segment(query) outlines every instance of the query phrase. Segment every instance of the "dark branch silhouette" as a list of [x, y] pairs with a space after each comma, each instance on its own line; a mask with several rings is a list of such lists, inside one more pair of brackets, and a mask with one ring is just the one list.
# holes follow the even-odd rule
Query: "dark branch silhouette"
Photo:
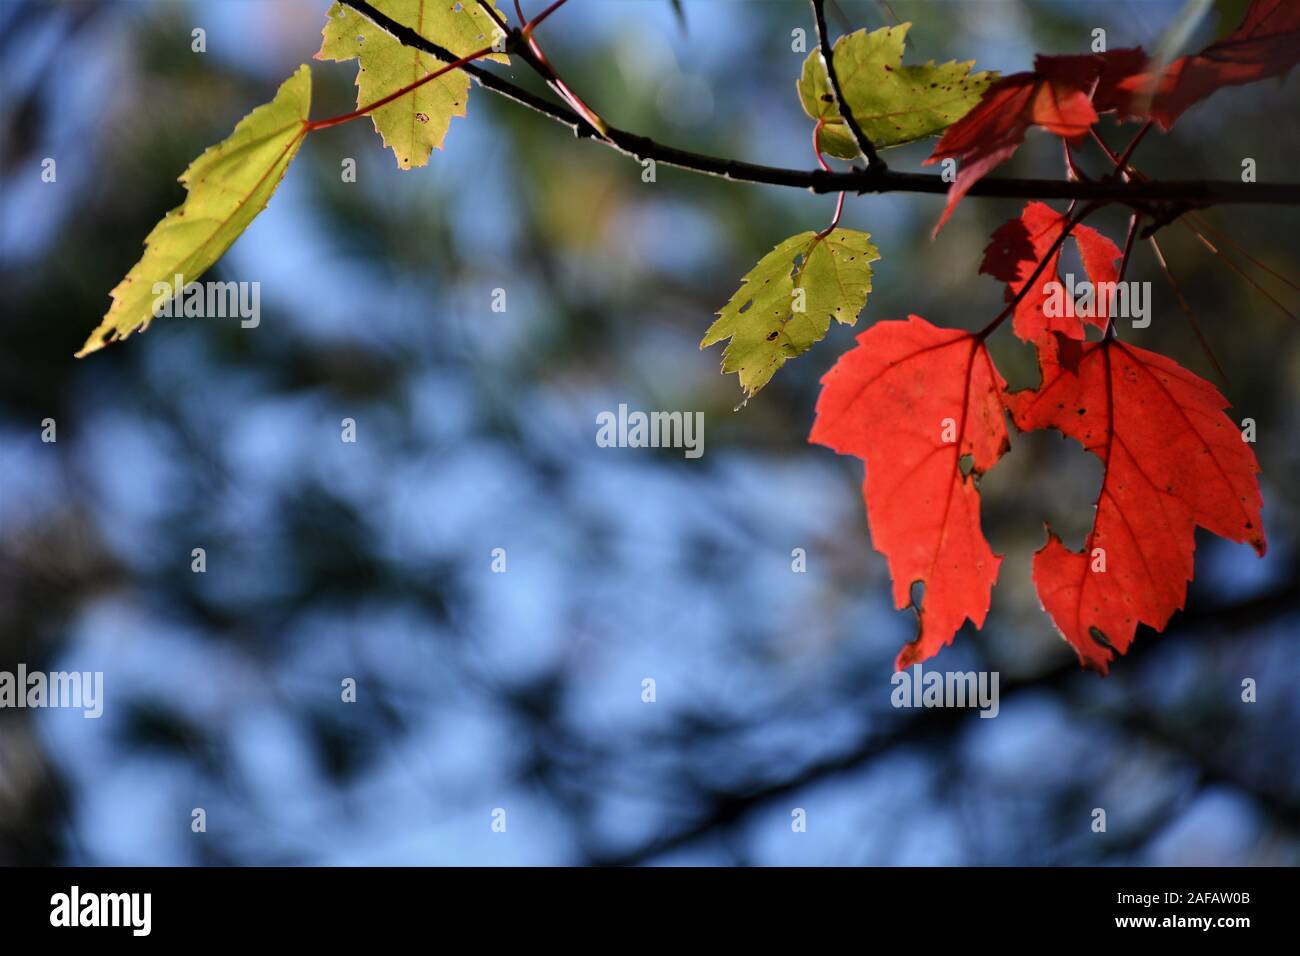
[[826, 0], [811, 0], [820, 49], [837, 109], [844, 120], [860, 152], [866, 161], [869, 169], [882, 171], [887, 167], [876, 152], [873, 145], [858, 123], [843, 93], [833, 61], [833, 51], [826, 24], [824, 4]]
[[[604, 136], [569, 108], [552, 103], [476, 64], [461, 67], [482, 86], [569, 127], [579, 137], [589, 137], [639, 161], [648, 160], [730, 180], [808, 189], [818, 193], [845, 191], [864, 193], [910, 192], [939, 195], [948, 193], [950, 184], [939, 175], [901, 172], [879, 166], [843, 172], [781, 168], [712, 156], [676, 148], [609, 125]], [[1250, 183], [1212, 180], [1124, 182], [1118, 179], [1078, 181], [985, 177], [973, 186], [967, 195], [995, 198], [1085, 200], [1126, 205], [1150, 215], [1156, 221], [1166, 221], [1189, 209], [1220, 204], [1300, 205], [1300, 183]], [[339, 0], [393, 36], [398, 42], [449, 63], [459, 57], [382, 13], [365, 0]], [[510, 49], [519, 52], [518, 32], [510, 32]]]
[[[596, 854], [588, 861], [595, 865], [627, 866], [645, 863], [737, 822], [764, 803], [861, 767], [897, 748], [947, 740], [972, 717], [970, 709], [945, 707], [923, 710], [882, 730], [871, 728], [856, 744], [839, 753], [803, 766], [783, 778], [707, 794], [704, 811], [679, 828], [659, 835], [635, 847], [611, 854]], [[1138, 711], [1126, 711], [1118, 720], [1123, 727], [1195, 763], [1204, 782], [1221, 782], [1247, 793], [1279, 822], [1300, 831], [1300, 807], [1275, 785], [1241, 778], [1224, 765], [1207, 763], [1204, 755], [1191, 750], [1182, 737], [1155, 723]], [[1179, 629], [1147, 634], [1141, 644], [1134, 644], [1127, 655], [1129, 659], [1146, 657], [1171, 639], [1171, 633], [1188, 640], [1187, 628], [1230, 628], [1232, 634], [1248, 623], [1290, 613], [1300, 592], [1300, 584], [1292, 583], [1239, 602], [1179, 615]], [[1004, 681], [999, 694], [1002, 702], [1027, 693], [1062, 687], [1075, 678], [1090, 679], [1071, 658], [1031, 678]]]

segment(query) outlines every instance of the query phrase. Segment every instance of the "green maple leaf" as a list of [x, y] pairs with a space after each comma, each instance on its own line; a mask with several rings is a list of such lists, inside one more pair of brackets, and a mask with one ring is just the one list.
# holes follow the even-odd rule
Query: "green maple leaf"
[[[379, 100], [445, 65], [433, 56], [405, 46], [381, 28], [352, 9], [335, 2], [328, 12], [322, 45], [315, 58], [340, 62], [356, 59], [360, 62], [356, 78], [358, 108]], [[457, 68], [369, 114], [385, 145], [393, 150], [401, 169], [426, 165], [433, 148], [441, 147], [454, 116], [465, 116], [471, 78]], [[502, 33], [474, 0], [375, 0], [374, 6], [389, 17], [460, 57], [489, 45]], [[503, 63], [510, 62], [503, 52], [489, 57]]]
[[[199, 277], [223, 254], [267, 204], [306, 135], [311, 93], [310, 68], [305, 64], [280, 86], [273, 100], [253, 110], [238, 123], [231, 135], [196, 158], [179, 179], [189, 192], [183, 204], [167, 213], [146, 238], [144, 255], [112, 292], [113, 304], [77, 355], [83, 356], [147, 327], [156, 309], [176, 291], [174, 277], [181, 276], [181, 287]], [[155, 287], [164, 284], [172, 291], [165, 294]]]
[[854, 324], [871, 290], [871, 262], [881, 258], [868, 233], [837, 228], [825, 236], [809, 231], [787, 239], [762, 258], [742, 280], [740, 288], [725, 305], [701, 342], [701, 349], [729, 337], [722, 364], [723, 373], [737, 372], [746, 394], [751, 397], [764, 386], [787, 360], [803, 353], [826, 335], [832, 317], [843, 324]]
[[[869, 32], [862, 30], [839, 37], [832, 50], [837, 77], [855, 120], [872, 144], [879, 149], [897, 146], [939, 133], [973, 108], [997, 74], [990, 72], [970, 73], [973, 62], [901, 66], [904, 44], [910, 22]], [[819, 139], [824, 152], [842, 159], [854, 159], [860, 153], [837, 108], [820, 51], [814, 50], [806, 59], [797, 87], [804, 110], [814, 119], [826, 119]]]

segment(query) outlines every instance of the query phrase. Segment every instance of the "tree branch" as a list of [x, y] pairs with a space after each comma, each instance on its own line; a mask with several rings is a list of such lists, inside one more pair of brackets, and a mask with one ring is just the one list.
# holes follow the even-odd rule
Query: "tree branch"
[[887, 167], [877, 154], [872, 143], [859, 126], [843, 94], [837, 73], [833, 63], [833, 51], [826, 24], [824, 4], [826, 0], [811, 0], [819, 43], [820, 52], [824, 62], [837, 109], [847, 125], [860, 152], [867, 162], [868, 170], [878, 173], [886, 172]]
[[[854, 746], [801, 767], [784, 776], [741, 783], [727, 791], [711, 792], [705, 810], [675, 830], [662, 833], [635, 847], [591, 855], [588, 863], [601, 866], [636, 866], [688, 845], [717, 829], [737, 823], [765, 804], [866, 765], [898, 748], [949, 741], [958, 729], [975, 718], [971, 708], [942, 707], [922, 710], [883, 729], [872, 725]], [[1293, 611], [1300, 589], [1293, 573], [1285, 586], [1238, 602], [1182, 612], [1178, 620], [1181, 639], [1213, 640], [1209, 632], [1239, 634], [1242, 627], [1270, 620]], [[1073, 654], [1036, 676], [1001, 681], [1000, 707], [1009, 699], [1061, 688], [1084, 677]], [[1210, 779], [1231, 784], [1257, 800], [1265, 809], [1290, 825], [1300, 825], [1300, 811], [1288, 795], [1273, 788], [1262, 790], [1217, 764], [1210, 772]], [[1143, 659], [1170, 640], [1172, 630], [1145, 634], [1142, 643], [1130, 647], [1125, 660]], [[1161, 734], [1159, 743], [1178, 750], [1168, 732]]]
[[[483, 86], [571, 128], [578, 137], [587, 136], [637, 160], [651, 159], [664, 164], [731, 180], [806, 189], [819, 193], [846, 191], [861, 193], [907, 192], [939, 195], [948, 193], [949, 184], [938, 175], [892, 171], [831, 172], [774, 167], [706, 155], [661, 144], [646, 137], [609, 126], [606, 137], [595, 136], [588, 123], [566, 107], [554, 104], [481, 67], [470, 63], [462, 68]], [[997, 198], [1083, 200], [1126, 205], [1158, 218], [1170, 204], [1190, 208], [1222, 204], [1300, 205], [1300, 183], [1246, 183], [1234, 181], [1160, 181], [1130, 182], [1114, 181], [1076, 182], [1052, 180], [985, 177], [972, 187], [967, 195]], [[379, 26], [404, 45], [429, 54], [447, 63], [458, 57], [375, 9], [367, 0], [339, 0]]]

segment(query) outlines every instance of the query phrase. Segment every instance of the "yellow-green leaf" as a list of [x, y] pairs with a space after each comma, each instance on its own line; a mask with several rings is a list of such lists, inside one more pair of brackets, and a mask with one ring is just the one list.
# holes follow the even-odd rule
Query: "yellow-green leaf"
[[[197, 279], [222, 255], [266, 205], [305, 136], [311, 95], [310, 68], [304, 64], [280, 86], [273, 100], [244, 116], [227, 139], [208, 149], [190, 164], [179, 180], [189, 191], [183, 204], [167, 213], [146, 238], [144, 255], [112, 292], [113, 304], [78, 354], [78, 358], [146, 328], [159, 307], [187, 284]], [[162, 293], [164, 283], [171, 291]], [[181, 276], [178, 290], [175, 277]]]
[[751, 396], [761, 389], [787, 360], [804, 353], [827, 334], [831, 317], [844, 324], [854, 324], [871, 290], [871, 263], [880, 257], [868, 233], [837, 228], [825, 236], [809, 231], [787, 239], [762, 258], [742, 280], [742, 284], [722, 310], [700, 344], [702, 349], [729, 337], [722, 364], [723, 373], [737, 372], [746, 395]]
[[[342, 62], [358, 58], [359, 64], [356, 80], [358, 108], [377, 101], [438, 69], [443, 63], [435, 57], [403, 45], [384, 30], [350, 8], [334, 3], [328, 11], [322, 45], [315, 58]], [[457, 68], [370, 113], [376, 129], [403, 169], [426, 165], [433, 148], [441, 147], [453, 117], [465, 115], [470, 83], [469, 75]], [[502, 32], [474, 0], [374, 0], [374, 6], [388, 17], [460, 57], [490, 45]], [[490, 57], [502, 63], [510, 62], [503, 52]]]
[[[989, 72], [969, 73], [973, 62], [901, 66], [904, 44], [910, 22], [869, 32], [862, 30], [842, 36], [831, 49], [838, 79], [855, 120], [876, 149], [894, 147], [941, 132], [971, 109], [997, 74]], [[821, 147], [830, 155], [845, 159], [857, 158], [859, 151], [837, 108], [820, 51], [815, 50], [807, 57], [797, 87], [804, 110], [814, 119], [826, 119], [820, 138]]]

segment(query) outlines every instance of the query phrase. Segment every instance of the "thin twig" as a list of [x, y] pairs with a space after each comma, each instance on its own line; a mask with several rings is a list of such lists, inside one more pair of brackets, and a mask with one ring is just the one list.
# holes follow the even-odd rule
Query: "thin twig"
[[886, 164], [879, 158], [873, 145], [854, 118], [852, 111], [844, 96], [833, 61], [833, 52], [826, 23], [824, 5], [826, 0], [810, 0], [814, 15], [821, 54], [838, 111], [848, 127], [859, 150], [866, 161], [869, 170], [875, 170], [883, 173], [887, 168]]
[[1185, 217], [1191, 222], [1195, 224], [1200, 230], [1214, 236], [1231, 247], [1253, 265], [1296, 291], [1300, 291], [1300, 283], [1275, 270], [1264, 262], [1256, 258], [1250, 251], [1224, 231], [1214, 226], [1208, 219], [1193, 212], [1188, 212]]
[[1293, 321], [1300, 321], [1300, 316], [1293, 312], [1255, 279], [1243, 270], [1239, 265], [1220, 250], [1203, 234], [1193, 226], [1188, 224], [1198, 241], [1211, 253], [1216, 256], [1274, 306]]
[[976, 334], [977, 338], [983, 340], [999, 327], [1006, 318], [1012, 314], [1072, 232], [1084, 219], [1098, 209], [1102, 203], [1092, 203], [1068, 220], [1062, 231], [1040, 259], [1035, 268], [1000, 313]]
[[1122, 175], [1126, 169], [1130, 158], [1138, 145], [1153, 126], [1153, 121], [1147, 121], [1137, 132], [1123, 152], [1115, 161], [1115, 170], [1113, 175]]
[[[551, 88], [563, 100], [593, 129], [599, 138], [606, 138], [608, 127], [604, 120], [569, 87], [550, 63], [533, 34], [536, 27], [552, 13], [564, 4], [567, 0], [556, 0], [549, 7], [521, 27], [519, 35], [523, 42], [516, 52]], [[522, 8], [517, 5], [520, 15], [523, 16]]]
[[[820, 134], [825, 124], [825, 118], [819, 118], [814, 125], [812, 140], [815, 158], [821, 168], [826, 170], [830, 168], [823, 157], [820, 145]], [[841, 218], [844, 204], [845, 194], [842, 190], [839, 194], [832, 222], [817, 234], [819, 238], [823, 238], [837, 228]]]
[[1064, 157], [1067, 173], [1067, 178], [1076, 181], [1085, 181], [1089, 178], [1078, 167], [1074, 160], [1070, 143], [1068, 139], [1062, 139], [1062, 144], [1064, 152]]
[[[1293, 313], [1258, 282], [1212, 243], [1192, 219], [1204, 224], [1208, 222], [1201, 217], [1195, 217], [1190, 212], [1178, 217], [1179, 222], [1192, 233], [1197, 240], [1211, 253], [1216, 256], [1272, 304], [1294, 321], [1298, 317]], [[1124, 179], [1141, 184], [1148, 184], [1152, 182], [1134, 166], [1126, 161], [1121, 166], [1121, 161], [1094, 129], [1091, 133], [1093, 139], [1116, 165], [1117, 171], [1122, 171]], [[1247, 253], [1243, 253], [1247, 259], [1258, 266], [1262, 265]], [[1263, 266], [1266, 270], [1291, 285], [1290, 281]]]
[[1190, 305], [1182, 294], [1181, 288], [1171, 271], [1155, 236], [1148, 237], [1157, 262], [1170, 285], [1181, 310], [1187, 319], [1205, 354], [1224, 384], [1230, 387], [1229, 377], [1220, 364], [1194, 315]]
[[1121, 260], [1121, 264], [1118, 272], [1117, 281], [1122, 281], [1126, 273], [1129, 264], [1140, 219], [1139, 214], [1133, 214], [1130, 218], [1130, 223], [1126, 238]]
[[342, 115], [305, 122], [304, 129], [308, 132], [324, 129], [339, 125], [364, 116], [409, 93], [454, 69], [460, 68], [493, 52], [493, 48], [489, 46], [449, 63], [403, 87], [381, 98]]
[[[1130, 221], [1124, 245], [1120, 267], [1118, 271], [1116, 282], [1122, 282], [1129, 264], [1141, 217], [1136, 211], [1130, 217]], [[1112, 313], [1108, 318], [1105, 334], [1106, 339], [1117, 339], [1116, 316]]]
[[[1155, 236], [1151, 234], [1148, 238], [1158, 264], [1171, 287], [1181, 310], [1188, 321], [1203, 351], [1223, 383], [1227, 386], [1231, 384], [1229, 377], [1214, 353], [1195, 316], [1169, 266], [1161, 248]], [[1126, 161], [1121, 167], [1118, 157], [1095, 130], [1092, 130], [1093, 138], [1115, 165], [1115, 172], [1122, 175], [1125, 179], [1145, 178], [1138, 169]], [[1195, 227], [1185, 220], [1184, 225], [1199, 235]], [[1194, 221], [1199, 218], [1193, 213], [1188, 213], [1186, 219]]]
[[555, 0], [539, 14], [532, 18], [524, 27], [525, 36], [529, 34], [556, 10], [566, 2], [566, 0]]

